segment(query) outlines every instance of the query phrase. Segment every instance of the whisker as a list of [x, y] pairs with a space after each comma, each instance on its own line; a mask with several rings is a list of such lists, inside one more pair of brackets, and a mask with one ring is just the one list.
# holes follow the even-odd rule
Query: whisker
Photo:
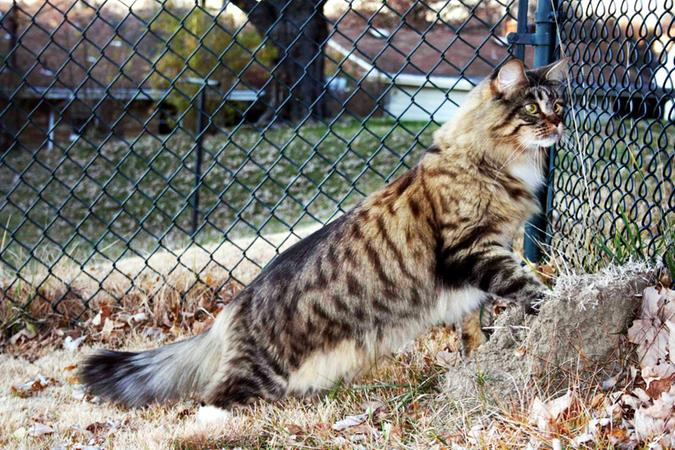
[[497, 170], [501, 172], [504, 168], [505, 167], [522, 154], [526, 149], [526, 148], [523, 143], [519, 143], [517, 147], [515, 149], [510, 155], [507, 159], [505, 163], [500, 167]]

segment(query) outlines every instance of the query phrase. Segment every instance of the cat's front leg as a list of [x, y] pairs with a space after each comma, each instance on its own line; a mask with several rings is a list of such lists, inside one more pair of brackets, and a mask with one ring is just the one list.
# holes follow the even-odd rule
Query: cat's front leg
[[442, 272], [447, 284], [472, 285], [487, 293], [500, 297], [513, 300], [522, 305], [528, 313], [532, 314], [537, 312], [536, 308], [539, 302], [544, 296], [546, 286], [531, 273], [521, 266], [515, 254], [507, 248], [497, 245], [476, 248], [467, 253], [450, 255], [443, 261]]
[[471, 272], [473, 282], [481, 289], [498, 297], [513, 300], [522, 305], [528, 314], [533, 314], [538, 311], [539, 303], [544, 297], [547, 287], [532, 273], [520, 264], [516, 255], [512, 251], [497, 245], [482, 250], [473, 259], [475, 263]]

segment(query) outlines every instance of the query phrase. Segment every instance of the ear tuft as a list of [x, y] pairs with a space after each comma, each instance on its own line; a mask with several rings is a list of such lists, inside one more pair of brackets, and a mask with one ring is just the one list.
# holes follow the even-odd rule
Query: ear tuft
[[528, 83], [528, 82], [523, 63], [517, 59], [512, 59], [504, 64], [498, 71], [495, 81], [495, 86], [498, 91], [503, 94], [508, 94], [515, 91], [518, 88]]
[[568, 75], [568, 58], [566, 57], [555, 62], [541, 68], [542, 73], [544, 73], [547, 80], [560, 82], [561, 83], [565, 81]]

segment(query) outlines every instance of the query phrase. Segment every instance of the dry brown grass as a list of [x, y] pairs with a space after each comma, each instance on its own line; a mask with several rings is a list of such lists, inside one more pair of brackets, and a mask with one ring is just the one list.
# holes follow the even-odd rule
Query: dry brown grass
[[[569, 445], [599, 411], [606, 396], [589, 374], [570, 374], [568, 385], [576, 390], [574, 405], [557, 421], [552, 433], [543, 433], [528, 422], [528, 413], [535, 397], [548, 389], [520, 385], [517, 401], [502, 396], [480, 370], [474, 374], [469, 395], [459, 401], [447, 388], [445, 361], [459, 347], [453, 330], [438, 327], [393, 357], [387, 359], [350, 386], [336, 386], [331, 392], [305, 399], [292, 398], [276, 403], [260, 403], [235, 410], [232, 417], [216, 424], [198, 421], [199, 405], [191, 401], [131, 410], [74, 396], [78, 391], [74, 367], [91, 348], [102, 344], [118, 348], [142, 349], [204, 330], [220, 305], [230, 300], [238, 286], [227, 282], [232, 272], [243, 282], [248, 282], [275, 253], [274, 245], [288, 246], [297, 239], [282, 234], [265, 237], [272, 243], [242, 241], [215, 249], [189, 249], [179, 256], [166, 252], [152, 256], [147, 263], [141, 258], [131, 258], [112, 265], [77, 270], [64, 264], [50, 274], [36, 275], [40, 293], [35, 302], [50, 302], [67, 292], [79, 292], [58, 316], [49, 309], [40, 318], [46, 323], [69, 326], [44, 328], [45, 333], [31, 338], [24, 336], [0, 354], [0, 448], [73, 448], [88, 444], [110, 449], [161, 448], [375, 448], [522, 448], [533, 442], [540, 446]], [[12, 393], [12, 386], [32, 380], [39, 374], [54, 379], [54, 383], [24, 399]], [[333, 430], [334, 423], [348, 416], [361, 414], [373, 403], [380, 407], [364, 424], [342, 431]], [[67, 323], [68, 311], [77, 311], [78, 299], [93, 296], [92, 311], [80, 327], [74, 328]], [[65, 337], [86, 335], [85, 345], [74, 353], [61, 348]], [[51, 434], [31, 436], [35, 423], [52, 427]], [[612, 448], [604, 434], [593, 448]], [[557, 265], [554, 270], [573, 278], [570, 267]], [[245, 255], [256, 263], [242, 260], [242, 249], [252, 245]], [[133, 321], [131, 315], [145, 313], [144, 320]], [[608, 271], [608, 280], [622, 273]], [[18, 290], [4, 295], [26, 295]], [[94, 319], [100, 311], [101, 321]]]
[[[369, 374], [350, 386], [339, 386], [327, 394], [305, 399], [290, 399], [275, 403], [260, 403], [235, 410], [232, 417], [220, 423], [200, 423], [197, 419], [198, 405], [191, 401], [165, 406], [156, 405], [143, 409], [129, 410], [110, 404], [77, 399], [72, 367], [89, 348], [74, 353], [62, 349], [50, 350], [33, 362], [7, 355], [0, 355], [0, 367], [3, 374], [0, 390], [0, 446], [8, 448], [75, 448], [75, 444], [94, 444], [106, 448], [221, 448], [226, 447], [269, 448], [450, 448], [453, 444], [469, 448], [523, 448], [532, 438], [550, 446], [553, 438], [565, 442], [574, 438], [590, 420], [595, 391], [580, 392], [578, 402], [556, 426], [555, 434], [547, 437], [527, 422], [527, 413], [536, 391], [523, 392], [519, 404], [499, 400], [499, 393], [489, 392], [489, 380], [483, 380], [485, 390], [478, 389], [475, 393], [478, 402], [460, 403], [443, 391], [445, 369], [438, 362], [438, 353], [457, 349], [457, 341], [452, 330], [437, 327], [428, 335], [420, 338], [407, 350], [383, 362]], [[56, 383], [28, 398], [20, 398], [11, 394], [11, 386], [34, 378], [39, 374], [54, 378]], [[343, 432], [333, 430], [332, 425], [343, 417], [364, 413], [368, 404], [385, 405], [363, 425]], [[55, 430], [49, 435], [34, 437], [26, 434], [35, 423], [46, 424]], [[132, 348], [142, 348], [157, 344], [134, 335], [127, 344]], [[111, 431], [107, 423], [115, 423], [115, 429]]]
[[312, 231], [314, 226], [297, 230], [294, 234], [280, 233], [254, 238], [245, 238], [202, 247], [196, 246], [174, 251], [159, 251], [147, 258], [139, 257], [124, 258], [115, 263], [95, 264], [83, 268], [66, 259], [47, 270], [43, 267], [25, 269], [20, 278], [0, 272], [0, 326], [6, 333], [0, 336], [0, 348], [24, 340], [16, 335], [26, 328], [42, 337], [56, 329], [69, 329], [78, 328], [77, 333], [95, 334], [97, 329], [91, 327], [91, 320], [100, 311], [124, 321], [132, 314], [145, 313], [154, 327], [171, 328], [176, 327], [184, 331], [192, 331], [196, 316], [206, 316], [216, 313], [219, 306], [229, 301], [236, 290], [254, 278], [262, 267], [276, 255]]

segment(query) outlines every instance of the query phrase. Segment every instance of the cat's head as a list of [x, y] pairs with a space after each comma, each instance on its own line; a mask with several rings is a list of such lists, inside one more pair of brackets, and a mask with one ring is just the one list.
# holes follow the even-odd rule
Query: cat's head
[[563, 134], [563, 114], [566, 106], [563, 96], [564, 82], [567, 75], [567, 63], [565, 59], [535, 70], [526, 71], [521, 60], [514, 59], [507, 62], [492, 74], [488, 82], [484, 86], [483, 99], [489, 102], [485, 107], [489, 113], [491, 108], [494, 120], [490, 130], [495, 140], [511, 142], [517, 148], [532, 150], [557, 144]]

